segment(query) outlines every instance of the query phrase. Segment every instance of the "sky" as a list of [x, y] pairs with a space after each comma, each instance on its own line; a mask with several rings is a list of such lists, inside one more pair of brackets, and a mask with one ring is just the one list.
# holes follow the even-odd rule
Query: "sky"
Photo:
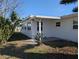
[[63, 5], [60, 4], [60, 0], [19, 0], [19, 5], [16, 11], [17, 11], [18, 15], [22, 18], [24, 18], [30, 15], [35, 15], [48, 16], [61, 16], [71, 14], [73, 13], [72, 10], [77, 4]]

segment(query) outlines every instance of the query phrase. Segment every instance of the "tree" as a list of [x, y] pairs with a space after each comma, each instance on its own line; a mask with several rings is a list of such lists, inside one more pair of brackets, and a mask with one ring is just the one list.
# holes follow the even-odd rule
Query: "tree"
[[[10, 32], [9, 25], [10, 23], [7, 18], [5, 21], [5, 18], [1, 16], [0, 17], [0, 42], [3, 43], [7, 40]], [[5, 39], [6, 39], [6, 40], [5, 41]]]
[[12, 32], [11, 33], [13, 34], [16, 26], [18, 25], [20, 20], [15, 11], [14, 10], [11, 14], [10, 18], [11, 24], [11, 28]]
[[0, 17], [0, 43], [3, 39], [3, 34], [4, 22], [5, 22], [3, 17], [1, 15]]
[[10, 18], [7, 18], [7, 19], [1, 16], [0, 19], [0, 36], [1, 34], [0, 40], [2, 44], [5, 43], [6, 43], [6, 42], [9, 38], [15, 31], [14, 31], [16, 26], [20, 23], [20, 20], [15, 11], [14, 10], [11, 14]]
[[[18, 22], [16, 14], [15, 15], [14, 10], [17, 8], [18, 4], [18, 0], [0, 0], [0, 33], [2, 37], [3, 38], [0, 38], [2, 42], [6, 41], [14, 31], [13, 31], [15, 27], [15, 24]], [[7, 15], [10, 15], [12, 12], [11, 20], [9, 17], [7, 20]], [[14, 21], [13, 22], [13, 20], [14, 20]], [[15, 22], [15, 20], [16, 20], [16, 21]], [[14, 23], [14, 24], [13, 25], [13, 23]]]
[[[61, 4], [68, 4], [75, 3], [79, 0], [61, 0], [60, 3]], [[72, 11], [74, 12], [78, 12], [78, 7], [76, 5], [75, 9], [74, 7]]]
[[5, 17], [5, 15], [6, 17], [8, 13], [9, 14], [16, 9], [19, 4], [18, 5], [19, 1], [20, 0], [0, 0], [0, 14]]

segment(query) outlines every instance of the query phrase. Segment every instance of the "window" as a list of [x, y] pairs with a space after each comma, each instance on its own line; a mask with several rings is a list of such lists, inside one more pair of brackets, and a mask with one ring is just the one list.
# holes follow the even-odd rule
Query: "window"
[[22, 30], [25, 30], [25, 27], [23, 25]]
[[43, 22], [41, 22], [41, 31], [43, 31]]
[[56, 27], [60, 27], [60, 22], [56, 22]]
[[73, 29], [78, 29], [78, 21], [73, 21]]
[[23, 26], [22, 29], [25, 30], [26, 30], [26, 26]]
[[39, 31], [39, 22], [37, 22], [37, 31]]
[[24, 27], [25, 29], [26, 31], [26, 27]]
[[27, 25], [27, 29], [30, 30], [31, 30], [31, 22], [28, 22]]
[[[39, 22], [37, 22], [37, 31], [39, 31]], [[41, 31], [43, 31], [43, 22], [41, 22]]]
[[23, 27], [22, 28], [23, 30]]

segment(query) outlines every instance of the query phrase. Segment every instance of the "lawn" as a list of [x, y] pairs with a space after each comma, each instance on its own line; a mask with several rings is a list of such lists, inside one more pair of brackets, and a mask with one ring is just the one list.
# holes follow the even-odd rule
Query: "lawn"
[[36, 46], [38, 45], [29, 44], [28, 45], [26, 40], [20, 40], [22, 41], [18, 40], [20, 41], [14, 41], [10, 42], [5, 46], [3, 47], [5, 48], [0, 48], [0, 59], [4, 59], [2, 58], [7, 59], [78, 59], [78, 54], [77, 56], [78, 52], [78, 48], [77, 45], [78, 47], [77, 43], [69, 41], [61, 40], [63, 41], [59, 40], [53, 41], [44, 42], [40, 45]]

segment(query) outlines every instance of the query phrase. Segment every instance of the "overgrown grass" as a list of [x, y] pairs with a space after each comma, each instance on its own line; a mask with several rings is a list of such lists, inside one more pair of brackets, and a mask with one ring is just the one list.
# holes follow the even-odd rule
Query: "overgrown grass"
[[29, 52], [36, 53], [49, 53], [49, 50], [53, 49], [52, 48], [52, 47], [44, 45], [45, 44], [40, 44], [42, 45], [36, 46], [33, 48], [25, 50], [25, 52]]
[[[45, 42], [37, 46], [32, 45], [31, 43], [31, 45], [27, 44], [25, 44], [27, 43], [23, 41], [17, 42], [19, 41], [15, 41], [9, 42], [9, 44], [5, 46], [3, 47], [5, 48], [0, 48], [1, 55], [2, 53], [3, 55], [1, 56], [6, 58], [3, 59], [9, 59], [7, 58], [5, 57], [8, 56], [10, 56], [10, 58], [16, 57], [13, 59], [18, 59], [16, 58], [23, 59], [77, 59], [78, 55], [77, 56], [78, 51], [78, 47], [77, 49], [76, 45], [74, 45], [73, 41], [71, 45], [70, 43], [66, 45], [67, 44], [64, 45], [61, 41], [57, 40], [59, 41], [51, 41]], [[62, 41], [66, 43], [68, 42], [64, 41]], [[61, 44], [59, 44], [60, 41]], [[3, 56], [4, 54], [5, 56]], [[2, 59], [1, 57], [0, 59]]]

